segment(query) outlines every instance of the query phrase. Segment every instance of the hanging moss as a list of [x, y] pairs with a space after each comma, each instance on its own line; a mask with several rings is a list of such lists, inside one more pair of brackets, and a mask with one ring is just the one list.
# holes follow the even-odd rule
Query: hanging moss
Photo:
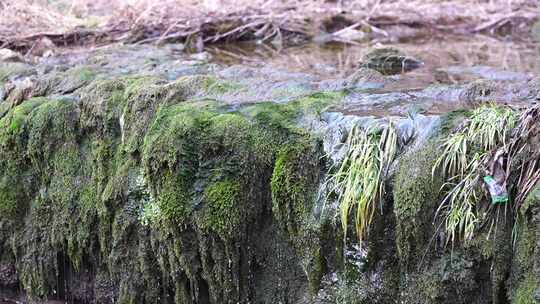
[[32, 178], [27, 171], [27, 164], [25, 147], [26, 143], [26, 139], [24, 135], [24, 129], [28, 123], [30, 113], [49, 101], [43, 98], [37, 98], [28, 100], [12, 109], [7, 115], [0, 119], [0, 151], [2, 155], [0, 162], [0, 217], [11, 220], [16, 220], [20, 218], [28, 207], [28, 200], [26, 196], [27, 191], [32, 192], [31, 182]]
[[419, 150], [412, 151], [404, 156], [400, 162], [398, 171], [395, 178], [393, 195], [394, 203], [394, 211], [397, 223], [396, 232], [396, 242], [398, 253], [405, 269], [415, 267], [424, 254], [431, 251], [427, 246], [435, 230], [433, 223], [434, 213], [440, 202], [440, 189], [443, 183], [442, 177], [438, 174], [432, 175], [432, 169], [439, 155], [436, 141], [432, 141]]
[[156, 199], [160, 210], [160, 214], [163, 218], [163, 220], [167, 220], [177, 224], [182, 224], [190, 215], [193, 209], [190, 192], [189, 179], [185, 176], [169, 173], [164, 176], [161, 188], [156, 196]]
[[288, 231], [291, 236], [296, 236], [303, 220], [312, 211], [311, 209], [315, 200], [314, 181], [315, 179], [313, 167], [317, 167], [317, 159], [312, 158], [312, 146], [307, 142], [288, 145], [281, 149], [278, 154], [275, 165], [271, 183], [273, 205], [272, 210], [274, 215], [280, 224]]
[[508, 294], [513, 304], [534, 303], [540, 303], [540, 287], [539, 272], [537, 266], [537, 258], [540, 251], [537, 241], [540, 234], [540, 208], [539, 189], [537, 185], [527, 197], [521, 206], [514, 229], [518, 233], [513, 237], [517, 238], [515, 241], [514, 257], [510, 274], [510, 281]]
[[540, 280], [537, 275], [530, 274], [519, 284], [514, 292], [514, 295], [512, 299], [512, 304], [535, 304], [540, 303]]
[[23, 199], [25, 197], [21, 197], [21, 193], [23, 193], [23, 190], [18, 182], [9, 177], [4, 175], [0, 177], [0, 217], [8, 219], [15, 219], [20, 217], [25, 208], [25, 205]]
[[202, 228], [209, 231], [213, 231], [219, 235], [226, 236], [231, 235], [236, 226], [241, 222], [240, 214], [241, 212], [239, 203], [241, 187], [240, 183], [232, 181], [220, 181], [207, 186], [205, 193], [205, 200], [207, 204], [205, 208], [202, 224]]
[[4, 117], [0, 121], [0, 140], [3, 141], [7, 139], [7, 136], [14, 135], [18, 135], [22, 130], [22, 128], [27, 119], [28, 115], [33, 110], [43, 104], [48, 102], [48, 100], [44, 98], [33, 98], [35, 99], [30, 99], [17, 106]]
[[[71, 292], [62, 289], [61, 278], [80, 277], [95, 281], [93, 293], [98, 298], [121, 303], [151, 302], [158, 298], [187, 302], [232, 302], [252, 297], [250, 273], [257, 271], [277, 272], [264, 268], [277, 265], [277, 254], [272, 254], [267, 262], [260, 259], [269, 253], [253, 241], [258, 235], [245, 232], [254, 227], [264, 228], [266, 234], [286, 250], [291, 250], [269, 216], [274, 203], [285, 214], [288, 205], [299, 218], [282, 218], [298, 227], [298, 238], [291, 237], [299, 257], [288, 253], [282, 276], [308, 277], [312, 292], [316, 292], [326, 269], [326, 260], [312, 212], [321, 167], [320, 148], [296, 122], [301, 116], [314, 114], [339, 99], [339, 94], [314, 94], [288, 104], [263, 104], [242, 105], [234, 108], [200, 97], [233, 93], [240, 89], [237, 84], [206, 76], [183, 77], [172, 83], [152, 77], [123, 77], [111, 79], [95, 79], [91, 70], [80, 69], [81, 88], [74, 89], [74, 99], [39, 98], [25, 101], [0, 120], [7, 127], [0, 130], [0, 150], [6, 158], [0, 159], [0, 203], [6, 210], [21, 206], [21, 229], [13, 231], [12, 251], [22, 287], [32, 299], [41, 300], [56, 293]], [[140, 223], [149, 206], [154, 213], [148, 226]], [[294, 267], [297, 274], [288, 273], [290, 264]], [[263, 268], [255, 270], [254, 261]], [[17, 187], [25, 191], [10, 192]], [[305, 273], [301, 272], [299, 258]]]
[[323, 253], [323, 232], [325, 228], [321, 221], [315, 219], [315, 205], [317, 201], [318, 185], [321, 170], [323, 166], [317, 144], [312, 142], [307, 137], [299, 141], [287, 145], [280, 149], [278, 153], [271, 180], [272, 202], [272, 213], [281, 229], [286, 232], [291, 241], [296, 252], [301, 258], [303, 268], [307, 275], [310, 294], [316, 295], [320, 287], [322, 279], [327, 270], [326, 260]]

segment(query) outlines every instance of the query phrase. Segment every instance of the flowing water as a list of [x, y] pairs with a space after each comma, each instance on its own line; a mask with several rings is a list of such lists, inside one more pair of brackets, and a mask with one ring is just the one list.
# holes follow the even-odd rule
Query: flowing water
[[404, 115], [413, 108], [420, 109], [425, 113], [438, 114], [466, 106], [469, 93], [466, 86], [474, 81], [485, 80], [503, 84], [497, 92], [486, 97], [484, 101], [490, 101], [520, 106], [528, 103], [535, 98], [528, 88], [523, 86], [540, 73], [540, 62], [537, 57], [540, 52], [540, 44], [529, 41], [499, 40], [484, 36], [470, 37], [430, 37], [420, 40], [390, 44], [369, 43], [356, 45], [335, 44], [311, 44], [286, 48], [271, 47], [267, 45], [247, 44], [224, 45], [208, 48], [213, 61], [226, 66], [239, 64], [245, 66], [278, 68], [286, 71], [304, 73], [323, 81], [330, 79], [342, 79], [354, 73], [358, 68], [358, 62], [374, 47], [393, 47], [403, 51], [406, 55], [422, 61], [425, 65], [410, 72], [386, 77], [384, 84], [375, 82], [372, 86], [365, 86], [347, 98], [346, 103], [335, 110], [342, 112], [361, 115], [366, 114], [379, 116], [392, 115]]
[[[446, 37], [429, 38], [399, 43], [385, 43], [384, 46], [394, 47], [403, 51], [408, 55], [422, 60], [425, 64], [422, 68], [408, 73], [402, 77], [405, 82], [400, 84], [405, 88], [412, 88], [425, 86], [437, 82], [438, 70], [452, 67], [452, 81], [457, 83], [477, 78], [509, 79], [513, 77], [512, 72], [522, 73], [529, 76], [540, 74], [540, 63], [538, 56], [540, 49], [540, 44], [529, 41], [498, 40], [490, 37], [482, 36], [472, 36], [470, 37]], [[285, 48], [272, 47], [266, 44], [239, 43], [232, 45], [211, 46], [207, 49], [213, 56], [214, 61], [225, 65], [240, 64], [251, 66], [267, 66], [285, 69], [290, 71], [307, 73], [322, 78], [336, 78], [348, 76], [357, 68], [357, 63], [369, 50], [383, 44], [371, 43], [352, 45], [336, 43], [326, 44], [310, 44]], [[491, 67], [491, 70], [475, 71], [470, 67]]]

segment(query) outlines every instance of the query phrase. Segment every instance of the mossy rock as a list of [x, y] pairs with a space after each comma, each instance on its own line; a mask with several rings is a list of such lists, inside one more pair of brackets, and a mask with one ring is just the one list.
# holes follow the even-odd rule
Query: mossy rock
[[397, 223], [396, 232], [396, 240], [398, 253], [404, 269], [414, 269], [424, 255], [433, 250], [425, 246], [431, 243], [430, 239], [436, 230], [433, 220], [441, 199], [440, 190], [443, 183], [441, 174], [433, 173], [433, 168], [439, 154], [439, 143], [433, 138], [425, 147], [408, 152], [400, 161], [399, 168], [394, 181], [393, 199], [394, 203], [394, 211]]
[[534, 303], [540, 303], [540, 265], [538, 262], [538, 256], [540, 249], [538, 242], [540, 235], [540, 196], [539, 187], [535, 186], [525, 200], [519, 210], [518, 221], [515, 225], [519, 232], [517, 237], [512, 266], [510, 274], [508, 296], [513, 304]]
[[17, 62], [2, 62], [0, 65], [0, 86], [3, 86], [5, 82], [9, 80], [12, 76], [26, 76], [30, 75], [34, 73], [32, 69], [29, 65], [23, 63]]
[[420, 67], [424, 64], [416, 59], [406, 55], [402, 52], [394, 48], [376, 48], [365, 55], [360, 62], [360, 66], [363, 67], [373, 69], [385, 75], [392, 75], [410, 71]]
[[538, 275], [532, 274], [524, 278], [516, 288], [513, 292], [513, 295], [511, 303], [514, 304], [536, 304], [540, 303], [540, 280]]
[[208, 185], [205, 190], [204, 196], [206, 204], [202, 221], [202, 228], [209, 231], [212, 231], [219, 235], [226, 237], [232, 235], [235, 230], [240, 223], [242, 219], [240, 216], [242, 212], [241, 208], [245, 206], [240, 205], [241, 196], [241, 183], [229, 180], [225, 180]]
[[313, 149], [312, 143], [306, 142], [286, 146], [279, 151], [273, 173], [271, 182], [273, 206], [272, 209], [274, 216], [280, 224], [293, 237], [297, 235], [305, 218], [312, 214], [316, 196], [317, 178], [317, 169], [319, 165], [319, 160], [316, 153]]

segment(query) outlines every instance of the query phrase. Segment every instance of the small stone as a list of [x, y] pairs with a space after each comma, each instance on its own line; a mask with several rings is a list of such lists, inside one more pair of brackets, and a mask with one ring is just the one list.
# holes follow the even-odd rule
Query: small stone
[[534, 294], [534, 298], [536, 301], [540, 301], [540, 288], [537, 288]]
[[360, 66], [363, 67], [373, 69], [385, 75], [393, 75], [408, 72], [423, 66], [423, 62], [415, 58], [408, 56], [402, 52], [394, 48], [387, 48], [376, 48], [365, 55], [360, 62]]
[[41, 39], [37, 40], [30, 52], [33, 56], [42, 57], [49, 57], [54, 54], [54, 49], [55, 51], [56, 47], [53, 41], [46, 37], [42, 37]]
[[23, 62], [24, 60], [22, 56], [20, 54], [9, 49], [3, 48], [4, 49], [0, 49], [0, 61], [5, 62]]
[[540, 42], [540, 19], [538, 19], [533, 25], [531, 29], [531, 34], [534, 41]]
[[205, 62], [209, 61], [211, 58], [211, 54], [207, 52], [201, 52], [199, 53], [192, 54], [188, 57], [193, 60]]
[[50, 49], [48, 50], [47, 50], [43, 53], [42, 57], [46, 58], [53, 57], [54, 55], [54, 51]]

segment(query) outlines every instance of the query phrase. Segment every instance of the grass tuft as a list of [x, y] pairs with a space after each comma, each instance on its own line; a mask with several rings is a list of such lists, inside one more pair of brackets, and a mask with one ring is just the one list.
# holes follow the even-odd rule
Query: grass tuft
[[474, 237], [477, 226], [484, 221], [485, 213], [480, 211], [479, 201], [485, 196], [482, 187], [481, 179], [485, 173], [485, 169], [493, 150], [501, 147], [505, 150], [511, 131], [517, 123], [517, 115], [513, 110], [492, 105], [480, 107], [474, 110], [469, 118], [461, 125], [457, 131], [443, 141], [441, 147], [443, 152], [436, 162], [432, 170], [432, 174], [442, 174], [447, 181], [443, 187], [448, 191], [436, 213], [444, 219], [446, 233], [449, 237], [447, 240], [453, 243], [458, 239], [469, 241]]
[[385, 190], [385, 180], [389, 167], [397, 155], [398, 139], [394, 124], [390, 123], [381, 129], [371, 126], [363, 129], [356, 126], [352, 128], [346, 142], [347, 151], [337, 171], [329, 176], [329, 182], [333, 187], [331, 193], [337, 193], [341, 216], [341, 222], [345, 238], [346, 239], [350, 216], [354, 215], [355, 231], [360, 243], [367, 238], [369, 226], [372, 222], [377, 206], [381, 206]]

